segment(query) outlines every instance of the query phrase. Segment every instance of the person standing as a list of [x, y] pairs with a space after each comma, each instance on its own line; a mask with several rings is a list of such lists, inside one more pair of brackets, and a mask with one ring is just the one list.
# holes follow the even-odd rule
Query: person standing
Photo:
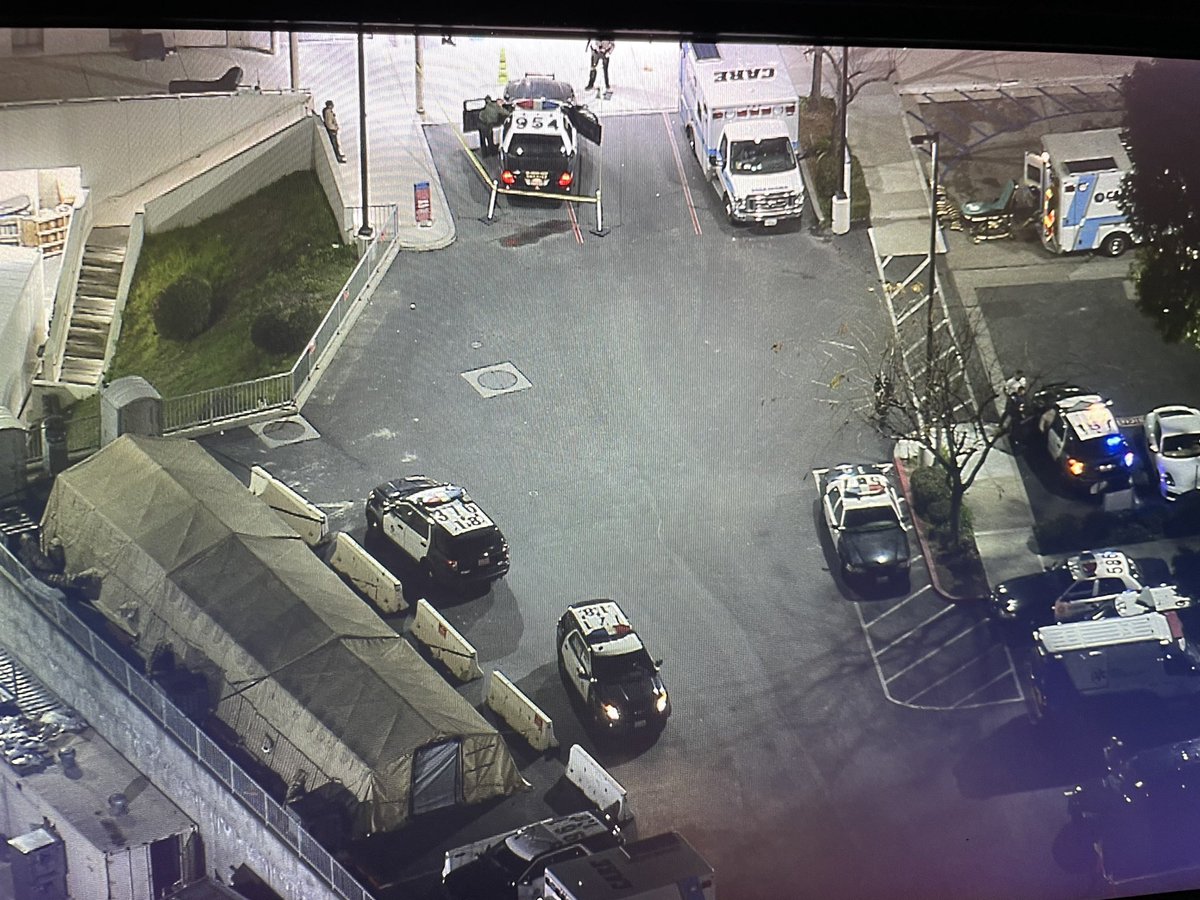
[[594, 88], [596, 83], [598, 66], [602, 67], [606, 92], [612, 92], [609, 78], [609, 59], [614, 47], [614, 42], [610, 40], [590, 40], [587, 44], [591, 57], [589, 80], [585, 89], [590, 90]]
[[329, 136], [334, 153], [339, 163], [345, 163], [346, 160], [340, 148], [338, 134], [339, 130], [339, 126], [336, 115], [334, 111], [334, 104], [332, 100], [327, 100], [322, 111], [322, 120]]
[[481, 153], [490, 155], [496, 153], [497, 147], [494, 137], [494, 130], [508, 118], [510, 111], [488, 94], [484, 100], [484, 107], [480, 110], [478, 127]]

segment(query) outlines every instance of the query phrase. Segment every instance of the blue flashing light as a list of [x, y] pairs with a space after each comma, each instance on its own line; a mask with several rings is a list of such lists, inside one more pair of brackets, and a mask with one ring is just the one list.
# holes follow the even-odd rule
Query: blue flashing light
[[1122, 436], [1118, 434], [1119, 435], [1110, 435], [1105, 438], [1105, 445], [1111, 449], [1115, 449], [1124, 444], [1124, 440]]

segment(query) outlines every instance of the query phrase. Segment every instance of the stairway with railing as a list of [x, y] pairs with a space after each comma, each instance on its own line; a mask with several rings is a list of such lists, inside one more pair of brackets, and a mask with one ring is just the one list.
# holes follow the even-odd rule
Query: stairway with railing
[[100, 383], [114, 317], [129, 231], [127, 226], [92, 228], [87, 238], [72, 306], [61, 366], [60, 381], [96, 388]]

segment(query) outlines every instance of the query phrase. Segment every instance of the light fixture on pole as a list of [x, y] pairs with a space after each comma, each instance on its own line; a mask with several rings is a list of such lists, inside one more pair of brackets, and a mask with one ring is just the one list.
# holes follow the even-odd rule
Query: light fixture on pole
[[357, 234], [364, 239], [371, 237], [373, 232], [370, 224], [368, 200], [367, 138], [366, 121], [366, 97], [364, 37], [361, 27], [358, 32], [358, 65], [360, 132], [360, 174], [362, 205], [362, 224]]
[[936, 283], [937, 215], [938, 166], [939, 132], [932, 132], [922, 135], [916, 135], [910, 138], [910, 143], [914, 146], [929, 144], [931, 148], [930, 236], [929, 257], [929, 283], [927, 315], [926, 364], [927, 373], [932, 366], [933, 356], [934, 317], [933, 312]]

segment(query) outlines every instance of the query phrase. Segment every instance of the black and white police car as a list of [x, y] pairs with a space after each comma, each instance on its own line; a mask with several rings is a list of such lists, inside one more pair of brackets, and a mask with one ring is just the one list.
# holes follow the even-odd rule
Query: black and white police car
[[624, 835], [620, 827], [596, 811], [583, 811], [558, 818], [546, 819], [445, 852], [442, 874], [443, 891], [455, 900], [542, 900], [545, 869], [549, 866], [593, 854], [624, 844]]
[[560, 618], [557, 628], [557, 649], [560, 672], [569, 686], [586, 706], [594, 726], [603, 734], [623, 734], [643, 730], [654, 732], [662, 729], [671, 713], [670, 699], [659, 672], [661, 660], [653, 660], [619, 604], [612, 600], [599, 599], [572, 604]]
[[508, 543], [498, 527], [468, 495], [462, 487], [423, 476], [408, 476], [384, 483], [371, 491], [366, 501], [367, 537], [380, 536], [390, 541], [431, 579], [449, 584], [486, 584], [502, 577], [508, 572], [510, 564]]
[[1137, 562], [1119, 550], [1095, 550], [1076, 554], [1038, 573], [1014, 577], [996, 585], [991, 595], [988, 608], [989, 613], [996, 621], [1034, 627], [1078, 619], [1116, 615], [1115, 599], [1127, 591], [1140, 591], [1148, 584]]
[[1073, 384], [1055, 383], [1041, 388], [1029, 398], [1026, 409], [1036, 433], [1035, 441], [1042, 447], [1059, 469], [1068, 485], [1093, 494], [1130, 488], [1135, 456], [1109, 408], [1111, 402], [1098, 394]]
[[897, 493], [889, 477], [891, 466], [867, 464], [842, 464], [820, 473], [821, 499], [823, 518], [837, 552], [841, 572], [848, 582], [907, 583], [909, 572], [910, 548]]

